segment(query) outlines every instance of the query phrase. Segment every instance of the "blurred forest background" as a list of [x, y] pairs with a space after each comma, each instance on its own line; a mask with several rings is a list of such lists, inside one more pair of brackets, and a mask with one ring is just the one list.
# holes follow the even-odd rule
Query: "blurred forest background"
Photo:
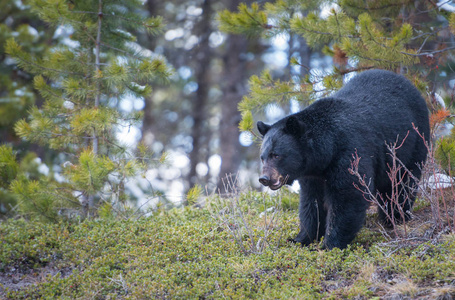
[[[389, 69], [407, 76], [422, 92], [439, 124], [451, 116], [455, 84], [454, 41], [455, 7], [451, 1], [342, 1], [298, 1], [254, 2], [234, 0], [115, 1], [7, 0], [0, 3], [0, 213], [7, 217], [17, 213], [43, 216], [52, 220], [64, 215], [79, 214], [80, 207], [84, 216], [93, 213], [95, 207], [102, 213], [133, 211], [159, 205], [185, 205], [187, 192], [197, 185], [199, 193], [225, 192], [226, 176], [233, 176], [243, 184], [258, 188], [257, 177], [260, 167], [253, 119], [271, 123], [338, 89], [357, 72], [373, 68]], [[455, 141], [448, 139], [449, 149]], [[450, 129], [450, 123], [440, 127]], [[450, 158], [446, 170], [450, 172]]]

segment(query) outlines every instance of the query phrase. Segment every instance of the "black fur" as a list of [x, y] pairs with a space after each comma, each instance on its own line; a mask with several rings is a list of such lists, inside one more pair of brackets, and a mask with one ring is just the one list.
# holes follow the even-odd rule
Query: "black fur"
[[[264, 135], [261, 153], [266, 178], [271, 180], [265, 184], [275, 189], [282, 186], [275, 184], [285, 177], [286, 184], [291, 184], [294, 180], [298, 180], [301, 188], [299, 213], [300, 221], [300, 233], [292, 240], [307, 245], [324, 236], [324, 247], [330, 249], [334, 247], [345, 248], [354, 238], [363, 225], [369, 204], [354, 186], [355, 177], [349, 173], [353, 154], [356, 150], [360, 158], [359, 172], [371, 180], [370, 189], [386, 195], [391, 193], [391, 184], [387, 174], [387, 164], [392, 163], [386, 145], [398, 141], [400, 143], [407, 136], [405, 142], [397, 152], [398, 157], [415, 176], [420, 179], [421, 171], [419, 167], [426, 159], [427, 149], [422, 139], [413, 128], [413, 123], [428, 142], [430, 136], [428, 111], [425, 101], [415, 87], [404, 77], [391, 72], [380, 70], [371, 70], [359, 74], [331, 97], [318, 100], [302, 111], [282, 119], [271, 126], [258, 121], [258, 131]], [[410, 198], [401, 198], [405, 211], [411, 209], [415, 196], [415, 182], [410, 178], [405, 178], [412, 183], [408, 191]], [[398, 221], [401, 217], [397, 210], [387, 204], [390, 214], [394, 214]], [[380, 217], [385, 223], [388, 217], [380, 211]]]

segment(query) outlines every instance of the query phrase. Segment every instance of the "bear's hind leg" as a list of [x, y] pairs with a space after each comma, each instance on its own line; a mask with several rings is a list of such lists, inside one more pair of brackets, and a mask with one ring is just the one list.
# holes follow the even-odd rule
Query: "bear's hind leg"
[[364, 224], [366, 215], [366, 211], [369, 205], [367, 201], [363, 199], [363, 196], [355, 192], [351, 195], [333, 195], [329, 208], [327, 218], [326, 234], [324, 238], [324, 248], [331, 249], [335, 247], [341, 249], [346, 248], [349, 243], [353, 240]]
[[412, 172], [413, 176], [406, 174], [395, 182], [399, 182], [398, 186], [393, 187], [391, 183], [389, 190], [385, 193], [381, 193], [387, 198], [383, 200], [386, 202], [382, 203], [382, 207], [379, 207], [379, 218], [381, 222], [387, 226], [393, 226], [393, 224], [401, 224], [409, 220], [411, 216], [410, 212], [416, 197], [417, 189], [417, 182], [412, 178], [420, 178], [421, 170], [416, 168], [410, 172]]

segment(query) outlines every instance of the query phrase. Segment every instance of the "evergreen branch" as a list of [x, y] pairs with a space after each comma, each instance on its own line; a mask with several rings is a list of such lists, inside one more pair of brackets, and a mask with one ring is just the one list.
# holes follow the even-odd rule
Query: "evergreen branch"
[[52, 216], [52, 214], [49, 214], [49, 211], [44, 209], [35, 202], [35, 197], [30, 197], [27, 193], [21, 192], [18, 193], [18, 194], [23, 197], [23, 202], [27, 202], [31, 203], [35, 210], [36, 211], [48, 219], [52, 221], [55, 221], [55, 217]]
[[264, 25], [259, 21], [246, 9], [245, 11], [246, 15], [256, 23], [259, 27], [264, 27], [262, 28], [269, 29], [274, 28], [274, 26], [268, 24], [264, 24]]
[[378, 58], [374, 58], [362, 56], [358, 54], [356, 54], [356, 56], [365, 60], [374, 61], [385, 63], [394, 64], [392, 65], [397, 65], [404, 63], [401, 61], [395, 61], [383, 59]]
[[37, 133], [40, 135], [44, 135], [56, 137], [63, 137], [78, 138], [87, 139], [85, 140], [93, 139], [93, 136], [82, 136], [71, 134], [53, 133], [55, 132], [47, 131], [44, 130]]
[[[94, 176], [92, 174], [92, 170], [91, 170], [89, 162], [87, 161], [86, 163], [86, 167], [88, 171], [89, 175], [90, 182], [88, 187], [91, 188], [95, 189], [94, 180]], [[91, 206], [90, 204], [89, 202], [89, 206]], [[102, 0], [100, 0], [101, 3]], [[89, 208], [90, 210], [90, 207]]]
[[25, 63], [27, 63], [43, 70], [49, 71], [57, 73], [63, 73], [67, 74], [80, 76], [84, 76], [84, 74], [80, 73], [73, 72], [65, 70], [60, 70], [52, 68], [45, 67], [32, 61], [29, 61], [19, 57], [14, 57]]
[[411, 37], [411, 41], [421, 38], [425, 36], [428, 38], [432, 36], [436, 36], [438, 34], [442, 31], [446, 30], [449, 27], [447, 26], [443, 27], [437, 29], [433, 29], [435, 30], [431, 32], [426, 32], [418, 35], [412, 38]]
[[341, 26], [338, 19], [338, 15], [334, 9], [334, 14], [337, 25], [338, 35], [340, 40], [342, 37], [341, 30]]
[[[95, 67], [95, 73], [96, 71], [95, 78], [96, 78], [101, 75], [100, 64], [100, 49], [101, 33], [102, 19], [103, 15], [102, 6], [102, 0], [99, 0], [98, 23], [96, 43], [95, 54], [95, 58], [96, 62]], [[101, 94], [100, 87], [100, 81], [96, 79], [96, 93], [94, 107], [98, 108], [100, 101]], [[93, 147], [93, 151], [96, 155], [98, 152], [98, 138], [96, 134], [96, 130], [94, 128], [93, 133], [94, 131], [93, 136], [94, 138], [92, 142]]]
[[454, 47], [450, 47], [443, 49], [439, 50], [431, 51], [420, 53], [412, 54], [414, 53], [400, 52], [400, 53], [411, 56], [416, 57], [432, 55], [448, 51], [453, 50], [455, 49], [455, 45]]
[[143, 58], [137, 55], [133, 54], [129, 52], [115, 47], [110, 45], [103, 42], [100, 43], [100, 44], [108, 48], [119, 52], [131, 57], [135, 59], [137, 59], [141, 61], [146, 61]]
[[[71, 203], [75, 205], [81, 206], [81, 203], [78, 201], [74, 201], [74, 200], [70, 198], [57, 193], [49, 192], [47, 193], [49, 194], [59, 198], [62, 198]], [[56, 190], [59, 190], [68, 191], [68, 189], [63, 187], [57, 187]]]
[[[302, 26], [298, 26], [298, 29], [300, 29], [309, 33], [312, 33], [322, 35], [330, 36], [335, 37], [335, 36], [333, 33], [329, 32], [324, 32], [312, 29], [307, 28]], [[339, 34], [339, 38], [347, 38], [356, 39], [360, 38], [358, 36], [348, 35], [342, 35], [340, 31]], [[339, 28], [338, 29], [339, 31]]]
[[419, 49], [418, 48], [417, 53], [420, 53], [422, 49], [426, 43], [428, 39], [431, 35], [428, 35], [424, 40], [421, 45]]
[[[52, 91], [52, 89], [46, 89], [46, 91], [45, 92], [53, 96], [57, 99], [57, 98], [61, 99], [60, 98], [64, 100], [65, 101], [67, 101], [73, 103], [75, 106], [77, 103], [73, 101], [66, 97], [64, 97], [61, 95], [59, 95]], [[64, 115], [66, 115], [65, 113]]]
[[250, 132], [254, 137], [258, 139], [262, 139], [262, 137], [261, 137], [254, 132], [253, 130], [249, 130], [249, 134]]
[[[370, 31], [368, 26], [365, 26], [366, 32], [368, 33], [371, 40], [374, 43], [383, 48], [388, 49], [392, 49], [391, 47], [385, 44], [383, 44], [377, 41], [371, 31]], [[397, 52], [405, 55], [417, 57], [418, 56], [422, 56], [426, 54], [414, 54], [403, 51], [399, 51]]]
[[[120, 49], [118, 48], [103, 42], [104, 41], [99, 41], [99, 44], [105, 47], [119, 52], [132, 58], [137, 59], [141, 61], [145, 61], [143, 58], [137, 55], [131, 53], [122, 49]], [[95, 44], [97, 44], [97, 40], [87, 33], [87, 37], [92, 40]], [[97, 65], [103, 65], [107, 66], [108, 64], [97, 63], [99, 64]]]
[[367, 70], [375, 68], [375, 66], [365, 66], [366, 67], [349, 68], [351, 69], [340, 70], [339, 73], [340, 75], [344, 75], [348, 74], [352, 72], [355, 72]]
[[82, 14], [98, 14], [98, 12], [88, 11], [70, 11], [71, 13]]
[[264, 92], [260, 93], [256, 93], [258, 94], [263, 95], [280, 96], [283, 96], [296, 94], [300, 94], [300, 91], [291, 91], [287, 92], [271, 93]]
[[109, 144], [114, 146], [123, 151], [124, 151], [128, 150], [126, 148], [119, 145], [115, 143], [113, 142], [115, 141], [111, 141], [113, 140], [108, 138], [104, 137], [103, 136], [103, 141], [108, 143]]
[[[315, 30], [307, 29], [309, 28], [299, 27], [302, 29], [308, 32], [322, 35], [327, 35], [334, 36], [334, 34], [329, 32], [323, 32]], [[342, 37], [355, 38], [357, 37], [351, 36], [340, 36]]]
[[[397, 52], [408, 56], [417, 57], [431, 55], [432, 55], [455, 49], [455, 45], [454, 47], [449, 47], [444, 49], [432, 51], [421, 53], [420, 52], [427, 40], [430, 36], [435, 34], [437, 33], [426, 33], [419, 36], [428, 35], [417, 52], [418, 53], [411, 53], [404, 51], [399, 51]], [[370, 38], [373, 42], [381, 47], [388, 49], [390, 49], [390, 47], [377, 41], [374, 36], [369, 29], [370, 28], [366, 26], [365, 28], [367, 33], [368, 33]]]
[[[108, 15], [103, 15], [103, 17], [119, 19], [121, 19], [128, 22], [129, 23], [134, 23], [147, 28], [149, 29], [153, 29], [160, 30], [160, 28], [159, 28], [161, 24], [157, 25], [149, 25], [145, 22], [143, 21], [139, 21], [135, 19], [127, 18], [117, 15], [112, 14], [112, 15], [106, 14]], [[71, 13], [82, 14], [87, 14], [98, 15], [98, 12], [88, 11], [70, 11]], [[157, 19], [161, 19], [161, 17], [157, 17]]]
[[223, 31], [238, 34], [244, 34], [248, 36], [255, 36], [259, 35], [263, 33], [263, 29], [270, 29], [275, 28], [274, 26], [267, 24], [267, 16], [265, 12], [260, 10], [258, 3], [253, 3], [249, 9], [245, 3], [240, 3], [238, 7], [238, 13], [232, 13], [227, 10], [225, 10], [219, 13], [217, 18], [220, 23], [219, 29]]
[[114, 17], [120, 19], [121, 19], [130, 23], [132, 22], [147, 28], [148, 29], [152, 29], [156, 30], [156, 33], [158, 33], [162, 31], [161, 25], [162, 19], [161, 17], [156, 17], [155, 19], [159, 20], [158, 22], [159, 24], [154, 25], [150, 25], [143, 21], [138, 21], [134, 19], [126, 18], [121, 16], [113, 15], [108, 15], [108, 17]]
[[371, 40], [372, 41], [379, 46], [388, 49], [386, 48], [390, 48], [388, 46], [377, 41], [372, 33], [369, 28], [369, 26], [365, 26], [365, 29], [369, 36]]
[[376, 10], [380, 10], [403, 5], [403, 3], [397, 2], [399, 3], [395, 3], [381, 6], [373, 7], [364, 7], [352, 5], [347, 4], [346, 6], [350, 8], [367, 11], [367, 12], [369, 11]]

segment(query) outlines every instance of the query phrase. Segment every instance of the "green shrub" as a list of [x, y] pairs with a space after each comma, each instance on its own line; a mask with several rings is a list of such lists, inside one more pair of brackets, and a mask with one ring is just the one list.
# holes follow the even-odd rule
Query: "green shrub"
[[452, 135], [438, 140], [436, 146], [435, 157], [444, 171], [448, 174], [455, 174], [455, 135], [453, 132]]
[[[261, 252], [243, 251], [229, 230], [219, 224], [219, 220], [213, 218], [213, 209], [188, 207], [157, 211], [149, 217], [136, 220], [119, 220], [113, 217], [76, 223], [41, 223], [36, 221], [10, 220], [0, 224], [0, 272], [15, 275], [25, 282], [36, 282], [36, 286], [24, 284], [20, 289], [13, 285], [4, 284], [0, 292], [0, 298], [19, 299], [42, 298], [46, 299], [63, 298], [69, 299], [106, 298], [134, 299], [153, 298], [251, 298], [270, 299], [299, 298], [303, 299], [382, 298], [397, 294], [403, 297], [413, 297], [417, 295], [430, 298], [449, 293], [446, 289], [453, 281], [455, 241], [452, 235], [441, 236], [440, 243], [436, 240], [415, 244], [414, 240], [384, 243], [376, 228], [364, 228], [353, 244], [346, 249], [320, 250], [316, 243], [307, 247], [285, 243], [286, 238], [295, 234], [298, 229], [298, 214], [294, 211], [280, 210], [281, 214], [269, 236], [273, 246], [263, 248]], [[264, 223], [259, 214], [278, 196], [250, 191], [236, 196], [251, 229], [259, 237]], [[249, 236], [245, 235], [241, 239], [247, 246]], [[207, 199], [207, 204], [221, 199]]]

